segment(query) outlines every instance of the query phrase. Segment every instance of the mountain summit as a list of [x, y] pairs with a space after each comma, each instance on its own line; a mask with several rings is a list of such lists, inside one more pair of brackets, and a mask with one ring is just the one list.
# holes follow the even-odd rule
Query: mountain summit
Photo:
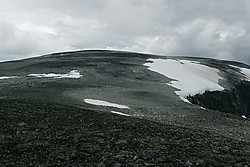
[[[250, 124], [249, 120], [250, 114], [250, 67], [243, 63], [202, 58], [163, 56], [115, 51], [86, 50], [84, 51], [57, 53], [34, 58], [0, 63], [1, 117], [2, 121], [0, 134], [1, 150], [5, 150], [0, 157], [2, 164], [18, 163], [19, 161], [13, 155], [22, 153], [24, 157], [20, 159], [20, 165], [26, 165], [29, 161], [31, 154], [35, 154], [33, 165], [45, 164], [49, 165], [57, 162], [62, 165], [97, 164], [105, 166], [131, 164], [127, 166], [145, 165], [144, 166], [169, 164], [182, 166], [189, 165], [216, 165], [235, 164], [234, 157], [244, 165], [249, 165], [249, 158]], [[241, 152], [234, 156], [232, 144]], [[51, 151], [47, 158], [41, 158], [42, 154]], [[204, 152], [198, 153], [199, 148], [204, 148]], [[7, 150], [11, 150], [11, 156], [7, 155]], [[221, 159], [216, 159], [217, 154]], [[60, 152], [59, 147], [64, 151]], [[188, 143], [183, 143], [186, 139]], [[223, 141], [226, 145], [222, 146]]]

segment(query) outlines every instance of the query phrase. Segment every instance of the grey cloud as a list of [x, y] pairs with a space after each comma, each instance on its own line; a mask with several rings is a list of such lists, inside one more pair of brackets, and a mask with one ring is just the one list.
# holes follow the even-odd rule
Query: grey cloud
[[103, 49], [108, 48], [119, 49], [167, 55], [185, 55], [216, 58], [241, 61], [250, 64], [250, 33], [250, 25], [247, 20], [250, 20], [250, 2], [246, 0], [233, 0], [207, 1], [193, 0], [188, 2], [185, 0], [159, 0], [155, 1], [149, 0], [74, 0], [70, 1], [64, 0], [42, 0], [11, 0], [3, 2], [0, 0], [1, 4], [0, 9], [0, 29], [2, 33], [0, 35], [0, 59], [27, 57], [27, 56], [67, 50], [97, 48]]

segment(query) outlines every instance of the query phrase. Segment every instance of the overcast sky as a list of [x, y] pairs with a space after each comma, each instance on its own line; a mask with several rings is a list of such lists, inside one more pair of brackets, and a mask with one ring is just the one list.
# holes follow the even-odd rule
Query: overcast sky
[[86, 49], [115, 49], [158, 54], [165, 55], [185, 55], [223, 59], [230, 60], [235, 60], [250, 64], [250, 0], [6, 0], [0, 0], [0, 61], [16, 59], [55, 52], [71, 50]]

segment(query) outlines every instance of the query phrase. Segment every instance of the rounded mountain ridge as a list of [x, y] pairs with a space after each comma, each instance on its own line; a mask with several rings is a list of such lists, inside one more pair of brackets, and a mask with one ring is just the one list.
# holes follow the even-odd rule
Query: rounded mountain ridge
[[[138, 53], [123, 51], [101, 50], [85, 50], [78, 51], [55, 53], [38, 57], [8, 62], [0, 63], [0, 83], [2, 98], [6, 97], [11, 98], [34, 100], [44, 103], [52, 103], [77, 106], [90, 109], [97, 109], [104, 112], [109, 112], [113, 111], [111, 107], [89, 104], [84, 102], [85, 99], [99, 100], [116, 104], [128, 106], [130, 109], [121, 109], [122, 111], [117, 111], [131, 116], [166, 123], [178, 125], [193, 126], [193, 122], [196, 122], [195, 126], [208, 127], [211, 121], [213, 122], [221, 117], [244, 117], [248, 118], [250, 114], [249, 107], [249, 79], [248, 73], [250, 68], [248, 65], [236, 62], [211, 59], [207, 58], [171, 56], [161, 56], [150, 54]], [[205, 122], [199, 122], [192, 119], [201, 119], [206, 118]], [[230, 131], [235, 131], [233, 127]], [[218, 119], [217, 124], [221, 123]]]

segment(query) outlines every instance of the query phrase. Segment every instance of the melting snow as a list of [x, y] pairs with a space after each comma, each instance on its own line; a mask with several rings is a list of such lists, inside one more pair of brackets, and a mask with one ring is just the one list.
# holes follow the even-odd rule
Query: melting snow
[[0, 79], [6, 79], [19, 78], [16, 76], [4, 76], [0, 77]]
[[201, 94], [205, 92], [206, 90], [213, 91], [223, 91], [221, 90], [225, 89], [218, 84], [219, 79], [223, 79], [218, 74], [219, 70], [203, 65], [198, 62], [185, 60], [163, 59], [148, 59], [148, 61], [153, 61], [153, 63], [146, 63], [143, 65], [148, 66], [149, 71], [150, 70], [159, 73], [169, 78], [174, 80], [167, 84], [175, 88], [179, 89], [179, 91], [175, 91], [175, 92], [183, 101], [188, 102], [190, 102], [185, 98], [190, 95], [194, 95], [199, 93]]
[[57, 74], [53, 73], [45, 74], [30, 74], [27, 76], [42, 78], [80, 78], [82, 75], [79, 74], [81, 73], [77, 70], [73, 70], [68, 73], [66, 74]]
[[250, 69], [244, 68], [240, 68], [242, 73], [247, 77], [248, 81], [250, 81]]
[[130, 115], [119, 112], [115, 111], [111, 111], [112, 113], [121, 115], [126, 116], [130, 116]]
[[242, 74], [244, 74], [247, 80], [250, 81], [250, 69], [246, 68], [238, 67], [239, 66], [229, 65], [232, 67], [240, 69]]
[[123, 109], [130, 109], [128, 106], [122, 105], [117, 104], [108, 102], [106, 101], [99, 100], [89, 99], [84, 99], [84, 102], [89, 104], [103, 106], [113, 107]]

